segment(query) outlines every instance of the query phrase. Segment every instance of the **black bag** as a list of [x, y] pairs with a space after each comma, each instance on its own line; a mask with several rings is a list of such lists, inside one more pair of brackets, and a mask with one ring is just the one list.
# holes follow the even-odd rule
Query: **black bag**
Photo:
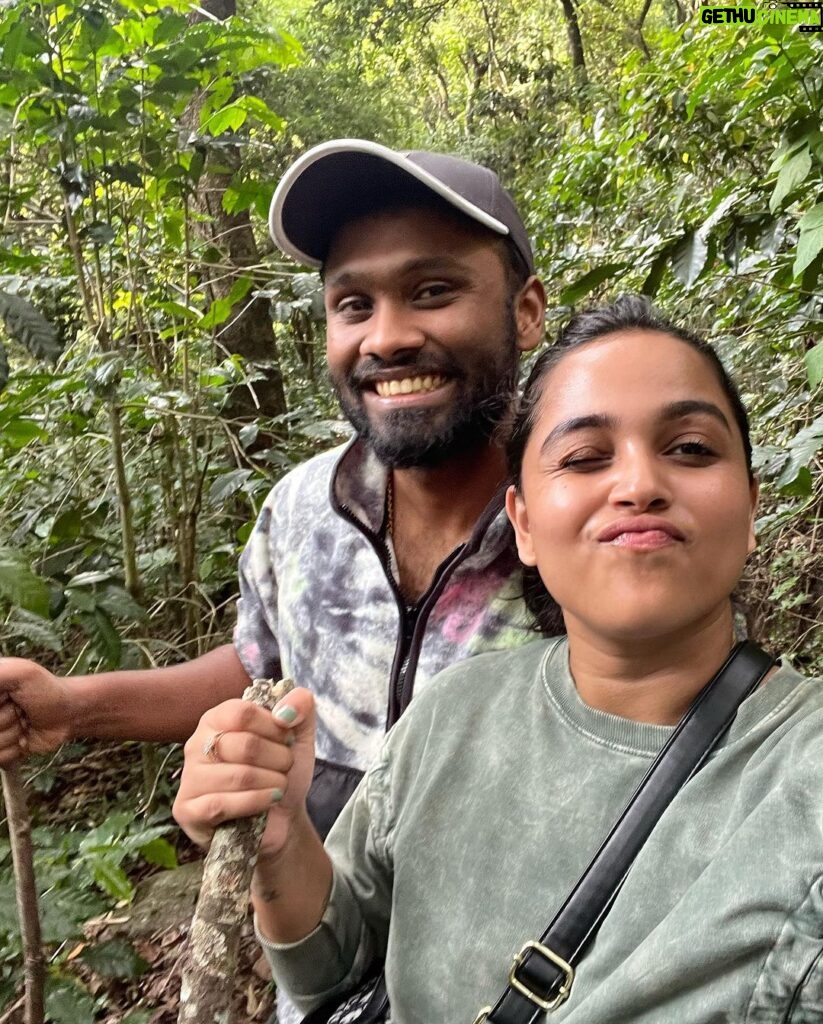
[[301, 1024], [391, 1024], [390, 1009], [382, 963], [376, 961], [372, 966], [367, 977], [362, 980], [354, 991], [343, 997], [339, 996], [327, 1002], [304, 1018]]

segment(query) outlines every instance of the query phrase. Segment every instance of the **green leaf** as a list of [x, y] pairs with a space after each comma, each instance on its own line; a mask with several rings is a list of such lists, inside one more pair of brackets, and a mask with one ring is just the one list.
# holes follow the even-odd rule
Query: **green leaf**
[[79, 984], [65, 980], [61, 980], [47, 990], [45, 1005], [47, 1019], [55, 1024], [87, 1024], [94, 1019], [94, 999]]
[[282, 130], [284, 125], [283, 119], [268, 107], [268, 105], [260, 98], [253, 96], [244, 96], [237, 102], [240, 106], [262, 123], [278, 132]]
[[823, 379], [823, 340], [805, 353], [804, 358], [809, 384], [812, 389], [816, 389]]
[[252, 471], [248, 469], [235, 469], [219, 476], [214, 480], [209, 490], [209, 499], [211, 503], [218, 504], [242, 488], [243, 484], [252, 476]]
[[98, 604], [93, 611], [94, 631], [102, 645], [107, 660], [111, 668], [119, 668], [122, 647], [121, 638], [104, 609]]
[[47, 441], [50, 437], [37, 422], [24, 418], [15, 418], [3, 425], [0, 440], [7, 446], [16, 450], [20, 450], [34, 440]]
[[823, 227], [823, 203], [819, 203], [807, 212], [798, 222], [798, 229], [802, 232], [812, 230]]
[[149, 965], [137, 952], [131, 944], [122, 939], [113, 939], [89, 947], [81, 953], [80, 960], [97, 974], [109, 978], [120, 978], [125, 979], [139, 977], [148, 970]]
[[[626, 267], [626, 263], [610, 263], [592, 269], [563, 290], [559, 298], [560, 305], [575, 305], [584, 297], [605, 281], [613, 277]], [[295, 281], [295, 292], [299, 295], [297, 281]], [[299, 275], [303, 277], [314, 277], [314, 275]]]
[[708, 243], [700, 232], [691, 230], [687, 233], [675, 249], [672, 255], [672, 269], [675, 277], [687, 288], [691, 288], [699, 277], [705, 266], [708, 253]]
[[9, 335], [25, 347], [33, 357], [54, 362], [61, 352], [56, 328], [39, 313], [31, 303], [17, 295], [13, 295], [0, 291], [0, 316]]
[[213, 136], [218, 136], [229, 130], [236, 131], [244, 124], [247, 118], [247, 112], [238, 100], [222, 108], [211, 115], [202, 127]]
[[227, 320], [235, 306], [239, 302], [247, 295], [253, 284], [252, 279], [248, 277], [241, 277], [235, 281], [228, 295], [213, 302], [201, 320], [201, 326], [205, 328], [213, 328], [219, 326]]
[[808, 467], [802, 466], [796, 477], [790, 482], [780, 487], [780, 493], [785, 496], [802, 497], [809, 497], [813, 492], [813, 483], [811, 473]]
[[772, 213], [776, 212], [781, 206], [784, 200], [806, 179], [812, 168], [812, 158], [807, 144], [785, 163], [780, 170], [774, 190], [769, 203], [769, 208]]
[[7, 548], [0, 548], [0, 594], [13, 605], [46, 619], [49, 611], [49, 592], [47, 582], [32, 571], [24, 556], [20, 552]]
[[823, 414], [797, 433], [788, 447], [789, 458], [776, 481], [777, 486], [782, 489], [794, 485], [804, 469], [808, 472], [808, 468], [816, 454], [823, 448]]
[[20, 638], [27, 642], [31, 646], [60, 653], [63, 648], [61, 636], [49, 620], [19, 608], [9, 616], [5, 623], [5, 630], [9, 641]]
[[157, 838], [142, 846], [139, 851], [144, 860], [151, 864], [167, 869], [175, 869], [178, 864], [176, 851], [174, 847], [167, 839]]
[[131, 900], [133, 893], [133, 889], [123, 869], [105, 857], [95, 858], [91, 866], [92, 877], [101, 888], [116, 900]]
[[651, 265], [641, 287], [641, 293], [652, 298], [655, 295], [659, 287], [669, 261], [670, 251], [666, 248], [656, 256]]
[[799, 277], [811, 264], [823, 249], [823, 221], [816, 226], [801, 230], [797, 247], [796, 256], [792, 270], [794, 277]]

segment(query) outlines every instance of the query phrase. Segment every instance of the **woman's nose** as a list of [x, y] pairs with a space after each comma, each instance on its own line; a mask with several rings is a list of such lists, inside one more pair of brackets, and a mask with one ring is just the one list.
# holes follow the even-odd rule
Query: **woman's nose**
[[376, 305], [366, 324], [360, 347], [360, 355], [370, 355], [385, 361], [389, 361], [403, 351], [419, 349], [425, 342], [425, 334], [415, 323], [411, 312], [395, 303], [385, 301]]
[[671, 502], [671, 491], [665, 467], [657, 453], [649, 451], [630, 451], [615, 459], [613, 466], [614, 479], [609, 499], [616, 505], [640, 509], [659, 508], [667, 507]]

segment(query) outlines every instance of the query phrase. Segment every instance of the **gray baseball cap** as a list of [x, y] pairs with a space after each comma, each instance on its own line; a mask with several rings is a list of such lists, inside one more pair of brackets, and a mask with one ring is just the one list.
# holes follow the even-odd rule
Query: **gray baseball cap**
[[496, 174], [488, 168], [452, 156], [421, 151], [400, 152], [370, 141], [354, 139], [328, 141], [309, 150], [293, 163], [278, 184], [270, 206], [269, 226], [272, 237], [281, 250], [307, 266], [322, 267], [334, 236], [343, 224], [384, 205], [425, 200], [435, 194], [459, 212], [501, 236], [509, 236], [531, 274], [534, 270], [533, 254], [524, 224], [509, 193], [503, 188]]

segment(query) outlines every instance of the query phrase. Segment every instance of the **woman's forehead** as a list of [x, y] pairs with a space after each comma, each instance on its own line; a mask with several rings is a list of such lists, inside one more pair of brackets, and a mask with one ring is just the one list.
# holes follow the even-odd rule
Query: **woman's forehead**
[[618, 415], [647, 412], [683, 401], [707, 401], [719, 406], [729, 419], [733, 418], [731, 407], [714, 367], [708, 358], [691, 345], [671, 335], [646, 329], [631, 329], [608, 335], [583, 344], [565, 354], [549, 372], [544, 383], [540, 417], [561, 418], [594, 414]]

